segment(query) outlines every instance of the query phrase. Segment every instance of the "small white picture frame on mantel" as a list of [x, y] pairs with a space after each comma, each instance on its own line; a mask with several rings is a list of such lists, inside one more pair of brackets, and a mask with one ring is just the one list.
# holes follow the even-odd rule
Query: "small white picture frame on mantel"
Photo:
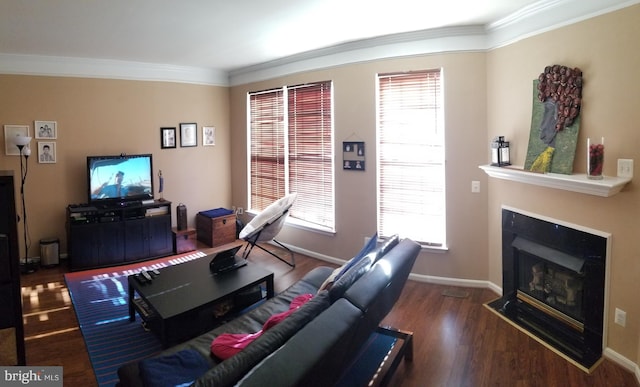
[[34, 126], [35, 138], [38, 139], [49, 139], [47, 140], [57, 139], [57, 121], [35, 121]]

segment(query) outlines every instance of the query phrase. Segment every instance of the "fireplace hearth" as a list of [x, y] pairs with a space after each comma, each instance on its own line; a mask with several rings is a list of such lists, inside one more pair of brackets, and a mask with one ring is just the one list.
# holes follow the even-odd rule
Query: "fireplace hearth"
[[608, 235], [575, 228], [551, 219], [544, 219], [510, 209], [502, 208], [502, 238], [503, 296], [489, 305], [508, 319], [587, 369], [592, 368], [602, 355], [605, 285], [605, 272]]

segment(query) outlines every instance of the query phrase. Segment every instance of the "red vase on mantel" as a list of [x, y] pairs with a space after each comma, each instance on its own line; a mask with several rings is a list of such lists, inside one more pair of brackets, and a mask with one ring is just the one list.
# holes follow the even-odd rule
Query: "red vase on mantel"
[[592, 141], [589, 137], [587, 140], [587, 148], [588, 152], [587, 157], [587, 178], [597, 180], [603, 179], [604, 150], [604, 137], [602, 137], [600, 142]]

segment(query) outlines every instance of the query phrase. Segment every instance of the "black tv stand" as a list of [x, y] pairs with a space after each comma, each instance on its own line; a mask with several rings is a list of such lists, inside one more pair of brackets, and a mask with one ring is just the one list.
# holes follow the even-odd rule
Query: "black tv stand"
[[155, 201], [151, 203], [143, 204], [139, 201], [126, 201], [99, 206], [89, 204], [71, 205], [67, 206], [67, 233], [70, 270], [72, 271], [111, 266], [151, 259], [169, 255], [173, 253], [173, 241], [171, 229], [171, 201]]
[[119, 203], [119, 206], [124, 207], [138, 206], [142, 206], [142, 201], [124, 201]]

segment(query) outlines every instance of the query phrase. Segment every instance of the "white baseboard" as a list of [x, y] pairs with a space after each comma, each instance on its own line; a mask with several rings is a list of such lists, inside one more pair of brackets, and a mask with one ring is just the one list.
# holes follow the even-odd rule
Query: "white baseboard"
[[408, 279], [411, 279], [420, 282], [430, 283], [444, 285], [464, 287], [479, 288], [487, 288], [493, 291], [499, 295], [503, 294], [502, 293], [502, 289], [489, 281], [479, 280], [474, 280], [464, 279], [445, 277], [433, 276], [411, 273]]
[[640, 382], [640, 369], [636, 363], [629, 359], [623, 356], [610, 348], [606, 347], [603, 352], [603, 356], [608, 359], [619, 365], [623, 368], [634, 374], [636, 378], [636, 381]]
[[[281, 243], [293, 251], [307, 256], [321, 260], [327, 262], [339, 265], [343, 265], [346, 261], [341, 259], [321, 254], [295, 246], [285, 243], [279, 242]], [[278, 246], [271, 241], [268, 243]]]

